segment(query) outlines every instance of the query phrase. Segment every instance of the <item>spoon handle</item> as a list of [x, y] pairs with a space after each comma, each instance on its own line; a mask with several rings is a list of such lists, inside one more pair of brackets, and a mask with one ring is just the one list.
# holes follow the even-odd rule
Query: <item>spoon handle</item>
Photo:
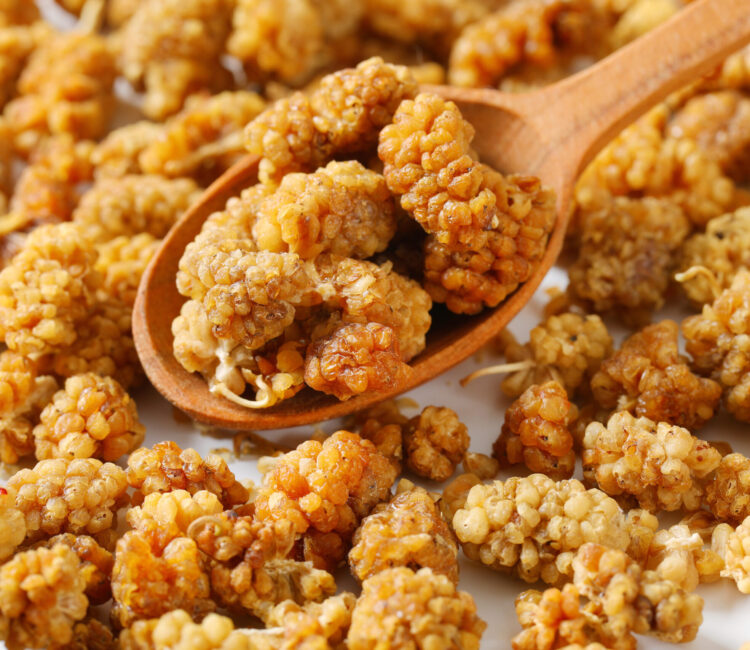
[[[543, 126], [545, 138], [554, 152], [564, 150], [569, 161], [577, 161], [577, 165], [571, 165], [574, 176], [620, 131], [648, 109], [676, 90], [710, 72], [726, 57], [750, 41], [750, 3], [745, 0], [697, 0], [665, 23], [619, 50], [593, 67], [535, 94], [535, 103], [539, 110], [536, 118]], [[565, 119], [550, 119], [553, 113]]]

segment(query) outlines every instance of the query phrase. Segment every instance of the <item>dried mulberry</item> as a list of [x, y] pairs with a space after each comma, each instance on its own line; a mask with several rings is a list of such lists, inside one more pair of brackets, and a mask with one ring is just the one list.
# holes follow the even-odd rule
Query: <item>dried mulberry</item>
[[343, 324], [328, 336], [313, 343], [308, 347], [305, 363], [305, 382], [315, 390], [334, 395], [341, 401], [366, 392], [377, 392], [392, 389], [404, 383], [411, 374], [411, 368], [402, 360], [397, 340], [391, 328], [375, 323], [362, 324]]
[[26, 524], [24, 514], [15, 505], [15, 491], [12, 489], [0, 488], [0, 525], [0, 558], [0, 562], [4, 562], [8, 558], [12, 556], [18, 546], [24, 541], [26, 534]]
[[623, 494], [634, 496], [642, 507], [652, 511], [685, 509], [691, 511], [700, 509], [704, 490], [704, 479], [719, 466], [722, 455], [707, 442], [692, 436], [688, 430], [665, 422], [657, 423], [645, 417], [636, 418], [625, 411], [613, 414], [606, 426], [594, 421], [586, 429], [583, 458], [584, 474], [587, 481], [598, 486], [606, 493], [614, 496]]
[[90, 239], [104, 241], [120, 236], [133, 236], [146, 231], [156, 238], [163, 237], [174, 223], [198, 196], [198, 186], [189, 178], [172, 180], [152, 175], [130, 175], [117, 178], [101, 178], [82, 198], [73, 215], [73, 221], [82, 227]]
[[724, 559], [725, 567], [721, 572], [722, 577], [726, 577], [735, 581], [740, 592], [744, 594], [750, 593], [750, 556], [748, 538], [750, 534], [750, 519], [745, 519], [735, 530], [729, 524], [721, 524], [716, 527], [712, 539], [712, 548]]
[[100, 283], [100, 276], [92, 269], [96, 255], [91, 243], [84, 239], [82, 233], [75, 225], [66, 223], [54, 226], [43, 226], [37, 229], [27, 238], [21, 251], [0, 273], [0, 332], [9, 348], [22, 354], [36, 356], [48, 353], [72, 344], [76, 338], [76, 328], [88, 315], [90, 307], [94, 304], [96, 290]]
[[741, 208], [735, 212], [718, 217], [709, 221], [704, 232], [695, 234], [686, 240], [681, 248], [679, 267], [681, 274], [678, 278], [685, 293], [694, 305], [701, 306], [714, 301], [722, 289], [728, 288], [737, 272], [743, 267], [750, 267], [750, 208]]
[[[362, 593], [355, 606], [347, 639], [347, 647], [353, 650], [371, 650], [378, 647], [454, 647], [463, 650], [477, 650], [486, 625], [477, 615], [473, 598], [466, 592], [458, 591], [447, 577], [435, 574], [427, 567], [416, 572], [404, 567], [383, 570], [364, 582]], [[411, 612], [409, 617], [403, 616], [406, 611]]]
[[638, 416], [661, 422], [666, 422], [690, 429], [697, 428], [713, 417], [721, 395], [721, 386], [712, 380], [699, 377], [692, 373], [678, 350], [678, 326], [674, 321], [665, 320], [645, 328], [629, 337], [617, 352], [603, 363], [591, 381], [592, 394], [601, 407], [622, 410], [631, 410]]
[[229, 84], [230, 74], [221, 66], [220, 59], [230, 27], [232, 4], [229, 0], [146, 0], [141, 3], [123, 28], [122, 45], [119, 64], [123, 75], [137, 87], [145, 88], [144, 113], [152, 119], [162, 119], [180, 110], [188, 95], [202, 90], [218, 90]]
[[416, 96], [417, 85], [407, 68], [385, 63], [377, 57], [362, 62], [355, 69], [346, 69], [324, 77], [309, 98], [299, 92], [278, 102], [248, 125], [245, 132], [245, 144], [250, 153], [261, 156], [259, 176], [263, 182], [278, 181], [289, 172], [312, 171], [328, 162], [335, 154], [365, 151], [377, 143], [378, 131], [388, 123], [402, 100]]
[[466, 425], [461, 422], [455, 412], [446, 407], [427, 406], [421, 413], [410, 420], [404, 431], [404, 451], [406, 466], [418, 475], [437, 481], [444, 481], [451, 477], [469, 447], [470, 439]]
[[15, 494], [15, 505], [23, 514], [26, 520], [27, 540], [32, 541], [64, 532], [92, 535], [97, 539], [108, 534], [116, 524], [116, 511], [127, 502], [125, 471], [115, 465], [88, 458], [71, 460], [53, 459], [40, 461], [31, 469], [22, 469], [9, 479], [8, 486]]
[[346, 431], [338, 431], [322, 443], [312, 440], [301, 444], [297, 449], [278, 458], [263, 478], [263, 487], [255, 501], [256, 516], [259, 520], [274, 519], [288, 519], [293, 522], [298, 533], [307, 533], [304, 548], [305, 558], [314, 561], [317, 565], [335, 567], [345, 556], [348, 544], [360, 520], [370, 512], [377, 503], [386, 500], [396, 476], [396, 471], [386, 457], [377, 451], [372, 443]]
[[734, 278], [729, 288], [725, 289], [711, 305], [705, 305], [702, 314], [691, 316], [682, 323], [686, 342], [686, 350], [693, 358], [695, 367], [701, 372], [711, 375], [724, 388], [724, 399], [728, 411], [741, 421], [750, 422], [750, 272], [742, 269]]
[[43, 648], [66, 643], [72, 639], [74, 623], [84, 618], [89, 603], [84, 593], [86, 580], [79, 569], [80, 563], [76, 553], [65, 545], [58, 545], [51, 549], [41, 548], [17, 554], [0, 568], [0, 639], [6, 642], [9, 650], [20, 650], [24, 648]]
[[407, 484], [398, 488], [396, 496], [387, 504], [380, 504], [360, 525], [353, 538], [353, 547], [349, 553], [348, 560], [353, 574], [358, 580], [363, 581], [383, 570], [400, 566], [417, 570], [427, 566], [437, 575], [445, 575], [456, 585], [458, 581], [458, 546], [453, 534], [442, 518], [439, 509], [431, 495], [422, 488]]
[[629, 532], [625, 515], [615, 501], [598, 489], [586, 490], [582, 483], [574, 479], [556, 482], [540, 473], [524, 478], [513, 477], [504, 482], [496, 481], [488, 485], [476, 484], [469, 490], [465, 503], [453, 516], [453, 528], [467, 556], [497, 570], [512, 571], [529, 583], [541, 579], [549, 584], [557, 584], [563, 576], [572, 576], [572, 557], [585, 542], [595, 542], [625, 551], [629, 543]]
[[162, 135], [164, 129], [163, 125], [143, 120], [114, 129], [103, 139], [97, 145], [92, 154], [92, 163], [95, 167], [96, 177], [118, 177], [143, 173], [139, 158], [140, 154]]
[[582, 300], [596, 312], [615, 310], [632, 323], [648, 319], [651, 312], [663, 306], [665, 293], [668, 287], [675, 254], [690, 230], [690, 224], [680, 208], [670, 200], [650, 197], [636, 199], [617, 197], [607, 207], [591, 212], [582, 212], [578, 217], [581, 223], [578, 259], [570, 268], [570, 290], [574, 297]]
[[31, 56], [18, 81], [19, 96], [7, 105], [4, 113], [14, 133], [16, 148], [23, 152], [31, 152], [40, 142], [43, 137], [50, 134], [69, 134], [78, 139], [95, 139], [105, 134], [114, 106], [113, 84], [116, 73], [113, 53], [107, 40], [101, 36], [74, 31], [66, 33], [56, 33], [43, 40]]
[[132, 453], [128, 459], [127, 482], [137, 490], [133, 500], [138, 503], [146, 496], [155, 492], [169, 492], [173, 490], [186, 490], [192, 494], [202, 490], [206, 490], [216, 495], [225, 508], [244, 503], [248, 497], [248, 491], [236, 479], [224, 460], [219, 455], [209, 454], [204, 461], [195, 450], [190, 448], [183, 450], [172, 440], [154, 444], [153, 449], [141, 448]]
[[540, 385], [535, 385], [526, 390], [506, 411], [504, 424], [500, 435], [493, 445], [493, 454], [500, 462], [502, 467], [522, 463], [533, 472], [540, 472], [558, 480], [571, 477], [575, 467], [575, 455], [573, 451], [573, 440], [569, 427], [577, 416], [577, 407], [570, 403], [564, 388], [558, 383], [553, 381]]
[[712, 513], [722, 521], [727, 521], [734, 525], [738, 525], [746, 518], [750, 516], [750, 460], [737, 452], [723, 457], [711, 481], [706, 488], [706, 501]]
[[355, 414], [354, 419], [357, 433], [364, 439], [370, 440], [380, 452], [390, 460], [399, 475], [401, 473], [403, 454], [403, 431], [408, 421], [407, 417], [402, 414], [395, 400], [386, 400]]
[[142, 274], [161, 243], [159, 239], [148, 233], [144, 232], [131, 237], [125, 236], [118, 237], [97, 246], [98, 257], [94, 267], [103, 277], [102, 288], [109, 297], [132, 309]]

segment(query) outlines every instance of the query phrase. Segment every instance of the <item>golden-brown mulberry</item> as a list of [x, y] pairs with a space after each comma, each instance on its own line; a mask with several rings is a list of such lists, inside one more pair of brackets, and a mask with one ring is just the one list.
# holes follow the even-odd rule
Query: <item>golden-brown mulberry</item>
[[110, 579], [114, 561], [113, 554], [98, 544], [95, 539], [87, 535], [74, 535], [70, 533], [64, 533], [53, 537], [37, 544], [36, 547], [43, 546], [52, 550], [58, 543], [73, 549], [80, 561], [80, 572], [86, 582], [85, 594], [90, 604], [95, 606], [107, 602], [111, 597]]
[[599, 644], [603, 640], [596, 621], [590, 619], [580, 599], [580, 593], [574, 584], [568, 583], [562, 589], [550, 588], [542, 592], [535, 590], [524, 591], [515, 600], [516, 613], [523, 630], [512, 639], [512, 650], [549, 650], [553, 648], [567, 648], [573, 650], [604, 650], [613, 646]]
[[570, 312], [550, 316], [530, 331], [528, 344], [521, 346], [507, 330], [501, 334], [506, 359], [511, 364], [526, 365], [511, 373], [501, 384], [502, 391], [510, 397], [517, 397], [534, 384], [542, 384], [548, 381], [556, 381], [563, 386], [569, 395], [573, 396], [586, 386], [589, 380], [612, 351], [612, 338], [600, 317], [596, 315], [582, 315]]
[[746, 518], [750, 516], [750, 460], [737, 452], [723, 457], [711, 481], [706, 488], [706, 501], [711, 511], [718, 519], [729, 522], [734, 525], [738, 525]]
[[[427, 567], [415, 572], [405, 566], [381, 571], [365, 581], [362, 592], [355, 606], [347, 639], [347, 647], [353, 650], [372, 650], [377, 647], [452, 647], [462, 650], [477, 650], [486, 625], [477, 615], [474, 600], [467, 592], [458, 591], [447, 577], [435, 574]], [[406, 611], [410, 612], [410, 617], [403, 616]]]
[[233, 16], [233, 30], [227, 45], [228, 52], [243, 62], [247, 75], [252, 79], [264, 79], [270, 76], [297, 87], [304, 82], [316, 71], [327, 65], [341, 62], [335, 60], [339, 51], [345, 52], [353, 46], [349, 41], [356, 35], [365, 6], [365, 0], [317, 2], [313, 0], [285, 0], [279, 4], [268, 0], [239, 0]]
[[173, 180], [153, 175], [130, 175], [117, 178], [100, 178], [82, 198], [73, 215], [73, 222], [80, 224], [90, 239], [104, 241], [120, 236], [133, 236], [145, 231], [158, 238], [163, 237], [175, 222], [197, 197], [199, 190], [194, 181], [186, 178]]
[[140, 382], [143, 376], [143, 371], [135, 349], [131, 328], [132, 308], [119, 300], [106, 298], [96, 303], [85, 321], [77, 326], [77, 338], [73, 344], [54, 354], [51, 359], [51, 366], [55, 374], [65, 377], [90, 372], [106, 377], [112, 377], [122, 385], [126, 390]]
[[612, 415], [606, 426], [594, 421], [587, 427], [584, 439], [583, 465], [585, 479], [611, 495], [630, 495], [636, 498], [641, 507], [654, 511], [684, 509], [691, 511], [700, 509], [704, 492], [704, 479], [719, 466], [722, 455], [707, 442], [692, 436], [687, 429], [664, 422], [655, 422], [645, 417], [636, 418], [626, 410]]
[[170, 118], [139, 153], [138, 162], [145, 173], [174, 177], [196, 176], [204, 181], [213, 179], [235, 162], [243, 151], [242, 129], [265, 108], [265, 101], [255, 93], [241, 90], [224, 92], [214, 96], [197, 95], [188, 98], [182, 111]]
[[5, 641], [9, 650], [20, 650], [24, 648], [43, 648], [66, 643], [72, 639], [74, 623], [84, 618], [89, 603], [84, 593], [86, 580], [79, 569], [80, 563], [76, 553], [65, 545], [60, 544], [51, 549], [41, 548], [17, 554], [0, 568], [0, 639]]
[[[449, 80], [451, 84], [470, 87], [495, 86], [509, 74], [522, 83], [536, 74], [555, 72], [548, 80], [553, 81], [556, 76], [566, 76], [575, 71], [576, 58], [597, 58], [607, 54], [609, 49], [608, 36], [617, 16], [604, 10], [607, 3], [573, 2], [569, 0], [534, 0], [530, 2], [512, 2], [466, 27], [454, 44], [451, 52], [449, 68]], [[563, 65], [567, 61], [574, 65]]]
[[689, 99], [672, 118], [668, 126], [668, 133], [674, 137], [685, 137], [694, 139], [712, 160], [716, 161], [727, 174], [740, 183], [748, 179], [747, 165], [750, 161], [747, 150], [750, 146], [750, 99], [740, 92], [728, 90], [720, 92], [701, 94]]
[[404, 481], [405, 485], [398, 485], [396, 496], [387, 503], [377, 506], [373, 512], [362, 521], [353, 538], [353, 546], [348, 556], [349, 565], [354, 576], [361, 582], [385, 569], [401, 566], [415, 570], [428, 566], [435, 574], [444, 575], [457, 585], [459, 572], [458, 561], [458, 545], [452, 532], [443, 519], [434, 499], [425, 489]]
[[720, 290], [728, 288], [739, 269], [750, 266], [750, 209], [741, 207], [737, 211], [709, 220], [704, 233], [696, 233], [685, 241], [680, 252], [679, 268], [681, 273], [680, 282], [685, 293], [694, 305], [702, 306], [715, 300]]
[[102, 36], [75, 31], [53, 34], [42, 41], [29, 58], [18, 82], [19, 96], [6, 106], [5, 115], [14, 131], [16, 147], [23, 152], [31, 152], [45, 135], [67, 133], [78, 139], [95, 139], [105, 134], [114, 106], [113, 84], [116, 72], [114, 56], [108, 41]]
[[265, 621], [275, 605], [287, 600], [303, 605], [310, 602], [319, 602], [335, 593], [336, 585], [333, 576], [325, 570], [315, 568], [312, 563], [279, 558], [269, 560], [259, 566], [253, 559], [245, 557], [239, 564], [233, 563], [227, 564], [214, 561], [210, 563], [210, 576], [212, 592], [220, 606], [233, 610], [245, 610]]
[[[0, 25], [0, 61], [2, 65], [0, 71], [0, 108], [4, 106], [16, 94], [16, 83], [29, 56], [37, 44], [40, 32], [45, 29], [25, 26], [16, 26]], [[13, 139], [12, 132], [4, 134], [4, 144], [12, 147]], [[3, 14], [0, 10], [0, 21], [3, 21]], [[20, 4], [29, 5], [28, 1]]]
[[571, 294], [582, 300], [596, 312], [615, 310], [630, 322], [635, 322], [639, 319], [647, 320], [651, 312], [663, 306], [665, 293], [668, 287], [675, 253], [690, 231], [690, 224], [679, 206], [668, 199], [648, 197], [637, 199], [618, 197], [605, 207], [591, 212], [582, 211], [578, 216], [580, 223], [578, 259], [569, 269]]
[[27, 1], [29, 0], [0, 0], [0, 25], [4, 26], [29, 24], [35, 22], [40, 17], [39, 10], [35, 4]]
[[153, 449], [141, 448], [132, 453], [128, 459], [127, 482], [137, 491], [133, 498], [136, 503], [147, 495], [156, 492], [169, 492], [173, 490], [186, 490], [192, 494], [202, 490], [207, 490], [216, 495], [226, 508], [245, 503], [248, 497], [248, 492], [236, 479], [224, 460], [219, 455], [209, 454], [204, 461], [195, 450], [190, 448], [183, 450], [172, 440], [154, 444]]
[[38, 460], [53, 458], [99, 458], [106, 461], [115, 461], [134, 450], [142, 443], [146, 429], [139, 420], [135, 403], [118, 382], [109, 377], [102, 377], [93, 373], [87, 373], [67, 378], [64, 389], [53, 395], [52, 402], [41, 412], [39, 425], [34, 429], [35, 451]]
[[399, 474], [401, 473], [403, 454], [403, 430], [408, 421], [407, 417], [402, 414], [396, 400], [386, 400], [366, 409], [353, 414], [357, 433], [364, 439], [370, 440], [380, 452], [390, 460]]
[[145, 232], [130, 237], [126, 236], [116, 237], [97, 246], [98, 257], [94, 267], [102, 276], [102, 288], [109, 298], [117, 300], [124, 305], [132, 309], [140, 280], [145, 269], [162, 241]]
[[384, 250], [396, 231], [396, 219], [393, 199], [382, 176], [366, 168], [356, 161], [338, 162], [334, 161], [312, 174], [295, 173], [285, 176], [277, 190], [263, 201], [252, 229], [254, 239], [260, 249], [275, 252], [289, 252], [298, 254], [302, 259], [313, 259], [324, 252], [347, 257], [366, 258]]
[[456, 511], [452, 521], [453, 528], [467, 556], [495, 569], [514, 572], [529, 583], [541, 579], [549, 584], [557, 584], [562, 576], [572, 576], [572, 559], [579, 547], [586, 542], [595, 542], [625, 551], [629, 543], [629, 532], [626, 517], [614, 499], [597, 489], [586, 490], [581, 482], [573, 479], [556, 482], [540, 473], [523, 478], [513, 477], [505, 481], [474, 485], [468, 492], [464, 505]]
[[86, 618], [73, 626], [73, 638], [64, 648], [64, 650], [119, 650], [118, 640], [113, 635], [112, 631], [109, 626], [102, 623], [98, 620], [94, 618]]
[[588, 543], [581, 547], [573, 561], [574, 573], [573, 582], [580, 592], [590, 600], [588, 613], [600, 621], [605, 638], [611, 643], [620, 638], [620, 644], [614, 647], [630, 650], [636, 648], [636, 640], [630, 633], [648, 634], [667, 642], [678, 643], [694, 640], [702, 620], [703, 599], [698, 595], [689, 593], [671, 581], [662, 579], [655, 571], [643, 571], [626, 553], [595, 543]]
[[169, 542], [163, 549], [155, 549], [144, 535], [136, 531], [128, 531], [117, 543], [112, 578], [112, 590], [114, 601], [111, 616], [113, 623], [120, 627], [129, 627], [135, 620], [160, 615], [175, 609], [185, 609], [193, 619], [198, 620], [215, 609], [215, 604], [210, 598], [209, 578], [203, 567], [203, 561], [195, 543], [190, 538], [178, 537]]
[[462, 465], [465, 473], [472, 474], [483, 481], [494, 479], [500, 470], [500, 464], [497, 459], [482, 453], [468, 451], [464, 456]]
[[666, 320], [648, 326], [629, 337], [611, 357], [603, 362], [591, 381], [593, 395], [598, 404], [606, 409], [631, 410], [639, 417], [645, 417], [658, 422], [666, 422], [690, 429], [697, 428], [713, 417], [721, 396], [721, 386], [713, 380], [699, 377], [692, 373], [678, 349], [679, 326], [674, 321]]
[[297, 449], [278, 458], [271, 468], [264, 476], [262, 489], [254, 502], [256, 515], [259, 520], [272, 519], [290, 519], [299, 533], [307, 533], [304, 551], [306, 559], [315, 561], [317, 565], [335, 567], [345, 556], [348, 544], [360, 520], [370, 512], [376, 504], [386, 500], [396, 476], [396, 470], [386, 457], [376, 450], [372, 443], [346, 431], [338, 431], [322, 443], [312, 440], [302, 443]]
[[76, 326], [86, 318], [95, 299], [95, 292], [100, 282], [100, 276], [93, 269], [96, 254], [91, 243], [85, 240], [80, 229], [73, 224], [63, 224], [39, 227], [27, 238], [21, 251], [0, 273], [0, 332], [9, 348], [23, 354], [35, 356], [42, 355], [72, 344], [76, 338]]
[[701, 314], [692, 316], [683, 322], [683, 331], [686, 341], [686, 350], [693, 358], [695, 367], [701, 372], [711, 375], [724, 388], [724, 399], [728, 411], [743, 422], [750, 422], [750, 271], [743, 269], [736, 274], [729, 288], [725, 289], [711, 305], [705, 305]]
[[4, 562], [8, 558], [12, 556], [18, 546], [24, 541], [26, 534], [26, 524], [24, 514], [15, 505], [15, 490], [0, 487], [0, 562]]
[[261, 156], [259, 174], [260, 180], [279, 182], [285, 174], [298, 171], [312, 171], [328, 162], [335, 154], [365, 151], [377, 143], [378, 132], [388, 123], [402, 100], [416, 96], [417, 85], [407, 68], [384, 63], [382, 59], [376, 57], [362, 62], [355, 69], [346, 69], [324, 77], [309, 98], [299, 92], [278, 102], [248, 125], [245, 132], [245, 142], [249, 152]]
[[750, 518], [747, 518], [734, 529], [729, 524], [721, 524], [717, 526], [712, 537], [712, 548], [724, 559], [725, 567], [721, 572], [722, 577], [726, 577], [734, 580], [740, 592], [744, 594], [750, 593]]
[[140, 154], [162, 135], [165, 126], [143, 120], [113, 130], [103, 139], [96, 146], [92, 153], [92, 163], [95, 167], [96, 177], [117, 177], [144, 173], [139, 158]]
[[0, 462], [14, 464], [22, 457], [32, 454], [34, 449], [33, 428], [41, 411], [51, 399], [57, 388], [57, 382], [52, 376], [40, 374], [37, 364], [26, 357], [5, 349], [0, 355]]
[[[456, 105], [435, 95], [420, 94], [415, 100], [404, 100], [394, 115], [393, 122], [381, 131], [378, 154], [384, 165], [384, 173], [390, 190], [401, 195], [401, 204], [433, 237], [427, 240], [426, 280], [448, 292], [455, 290], [458, 300], [481, 303], [483, 299], [474, 293], [488, 293], [485, 304], [494, 306], [528, 277], [544, 251], [548, 235], [554, 223], [554, 202], [552, 193], [541, 186], [538, 179], [520, 176], [505, 177], [472, 159], [470, 146], [475, 129], [462, 117]], [[477, 283], [493, 286], [494, 292], [480, 292]], [[461, 272], [453, 278], [449, 267], [457, 267]], [[465, 279], [459, 282], [460, 274], [475, 278], [472, 283]]]
[[575, 455], [573, 451], [573, 440], [569, 427], [577, 416], [577, 407], [569, 401], [565, 390], [559, 383], [552, 381], [544, 384], [531, 386], [507, 409], [501, 433], [493, 445], [493, 454], [504, 467], [523, 463], [530, 471], [543, 473], [556, 480], [570, 478], [575, 468]]
[[353, 323], [340, 326], [329, 335], [311, 344], [308, 348], [305, 360], [305, 382], [315, 390], [334, 395], [342, 401], [363, 393], [392, 389], [404, 383], [411, 374], [411, 368], [402, 360], [398, 342], [391, 328], [377, 323], [360, 324]]
[[102, 535], [106, 535], [116, 524], [116, 511], [127, 502], [127, 483], [124, 470], [114, 464], [88, 458], [71, 460], [53, 459], [40, 461], [31, 469], [22, 469], [9, 479], [7, 487], [15, 492], [15, 507], [22, 511], [26, 520], [27, 540], [31, 541], [65, 532], [91, 535], [98, 539]]
[[220, 59], [230, 27], [233, 3], [229, 0], [144, 0], [123, 28], [119, 65], [123, 74], [136, 87], [145, 88], [144, 113], [152, 119], [162, 119], [180, 110], [187, 95], [204, 90], [217, 90], [227, 85], [231, 76], [221, 65]]
[[404, 454], [407, 467], [418, 475], [437, 481], [444, 481], [451, 477], [469, 447], [470, 439], [466, 425], [461, 422], [455, 412], [446, 407], [427, 406], [421, 413], [410, 420], [404, 431]]

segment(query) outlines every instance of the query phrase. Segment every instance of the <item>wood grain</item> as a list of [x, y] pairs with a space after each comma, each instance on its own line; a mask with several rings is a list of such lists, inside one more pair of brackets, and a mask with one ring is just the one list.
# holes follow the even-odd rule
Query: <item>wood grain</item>
[[581, 169], [613, 135], [671, 92], [711, 70], [729, 54], [750, 41], [750, 8], [744, 0], [698, 0], [656, 29], [583, 72], [554, 85], [535, 92], [513, 95], [487, 89], [462, 89], [442, 86], [424, 88], [455, 101], [478, 132], [473, 144], [484, 161], [502, 171], [534, 174], [557, 192], [557, 219], [544, 256], [531, 278], [500, 306], [472, 317], [454, 315], [437, 305], [433, 310], [433, 326], [428, 334], [426, 350], [411, 362], [414, 371], [410, 380], [386, 393], [363, 395], [344, 402], [306, 388], [293, 398], [268, 409], [249, 410], [211, 393], [201, 376], [186, 372], [173, 357], [171, 325], [185, 299], [177, 293], [175, 281], [179, 260], [187, 244], [197, 235], [207, 216], [224, 207], [226, 200], [257, 181], [257, 158], [245, 157], [213, 184], [171, 230], [145, 272], [140, 285], [133, 314], [133, 332], [138, 353], [149, 379], [164, 397], [198, 421], [235, 430], [284, 428], [343, 416], [424, 383], [470, 356], [500, 331], [524, 307], [560, 253], [570, 213], [573, 184]]

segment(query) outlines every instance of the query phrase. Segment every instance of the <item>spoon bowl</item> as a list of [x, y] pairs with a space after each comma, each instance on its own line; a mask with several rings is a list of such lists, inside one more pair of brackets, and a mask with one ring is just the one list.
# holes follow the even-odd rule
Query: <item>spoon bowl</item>
[[544, 255], [529, 280], [499, 306], [474, 316], [453, 315], [438, 304], [432, 309], [433, 323], [427, 337], [427, 348], [410, 363], [413, 370], [408, 380], [386, 392], [364, 394], [342, 402], [333, 397], [305, 388], [295, 396], [267, 409], [251, 410], [212, 393], [202, 377], [185, 370], [173, 357], [171, 325], [185, 300], [177, 291], [175, 280], [181, 255], [211, 213], [223, 209], [226, 201], [257, 181], [258, 158], [246, 156], [215, 181], [171, 229], [143, 275], [133, 313], [133, 332], [138, 355], [150, 381], [166, 399], [193, 418], [204, 423], [233, 430], [281, 429], [347, 415], [424, 383], [470, 356], [499, 332], [525, 306], [560, 253], [570, 215], [573, 186], [578, 173], [613, 135], [671, 92], [707, 72], [729, 54], [750, 40], [750, 12], [735, 0], [698, 0], [665, 24], [579, 74], [544, 89], [524, 94], [509, 94], [487, 89], [466, 89], [438, 86], [422, 88], [454, 101], [477, 132], [473, 144], [483, 161], [502, 172], [517, 172], [534, 175], [557, 193], [557, 218]]

